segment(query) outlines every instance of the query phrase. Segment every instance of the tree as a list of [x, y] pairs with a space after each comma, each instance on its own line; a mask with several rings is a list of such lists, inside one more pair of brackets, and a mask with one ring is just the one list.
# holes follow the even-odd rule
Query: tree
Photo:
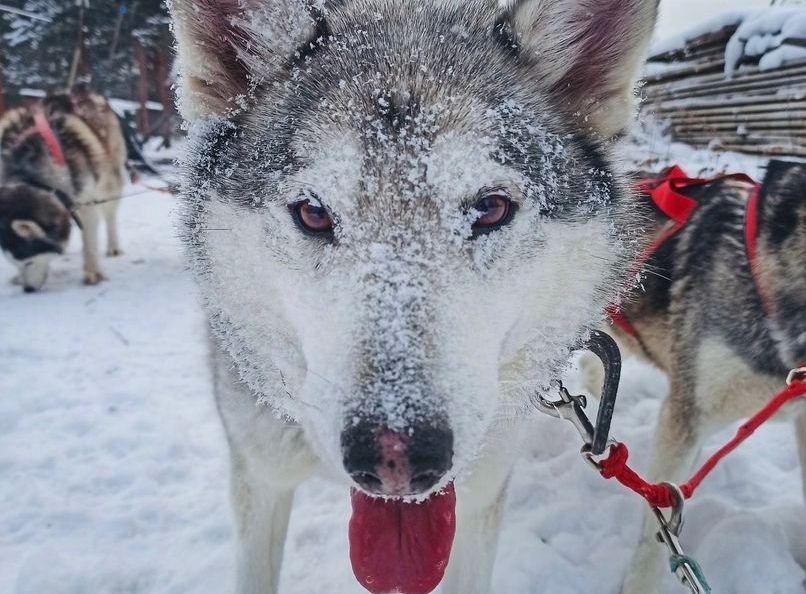
[[[67, 86], [71, 82], [85, 82], [107, 95], [135, 99], [139, 71], [136, 67], [134, 53], [135, 42], [140, 43], [147, 52], [168, 51], [170, 47], [167, 11], [161, 0], [24, 0], [21, 7], [51, 21], [45, 22], [11, 14], [4, 14], [2, 35], [7, 86], [15, 91], [28, 87], [46, 91]], [[159, 84], [151, 82], [150, 97], [157, 98], [159, 94]]]

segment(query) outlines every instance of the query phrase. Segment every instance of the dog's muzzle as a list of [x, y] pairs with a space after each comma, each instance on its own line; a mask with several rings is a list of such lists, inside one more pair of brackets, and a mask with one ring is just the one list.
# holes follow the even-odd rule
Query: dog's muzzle
[[367, 493], [385, 496], [410, 496], [426, 493], [439, 483], [453, 465], [453, 433], [446, 422], [413, 426], [402, 432], [393, 431], [380, 424], [367, 421], [361, 421], [345, 429], [341, 436], [341, 442], [344, 467], [352, 479]]

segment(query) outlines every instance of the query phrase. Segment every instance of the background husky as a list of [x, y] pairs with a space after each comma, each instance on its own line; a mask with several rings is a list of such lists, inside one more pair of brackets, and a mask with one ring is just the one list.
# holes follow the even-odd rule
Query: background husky
[[[649, 473], [651, 480], [685, 481], [704, 439], [733, 422], [756, 413], [783, 385], [789, 371], [806, 361], [806, 211], [806, 163], [771, 162], [760, 195], [757, 273], [766, 308], [751, 275], [744, 237], [745, 213], [749, 186], [722, 181], [684, 191], [700, 203], [689, 223], [651, 258], [641, 289], [622, 311], [637, 333], [637, 340], [616, 329], [620, 343], [650, 360], [669, 375], [670, 391], [661, 412]], [[635, 571], [626, 581], [625, 594], [650, 594], [659, 591], [665, 554], [654, 538], [657, 523], [649, 517], [633, 567]], [[806, 415], [801, 407], [794, 410], [796, 425], [806, 493]], [[596, 374], [591, 374], [590, 389], [598, 388]], [[658, 229], [668, 221], [658, 212]]]
[[[44, 188], [62, 192], [69, 197], [74, 206], [73, 211], [81, 223], [82, 230], [85, 284], [96, 284], [103, 278], [98, 259], [98, 221], [102, 216], [106, 222], [108, 242], [107, 255], [114, 256], [121, 254], [117, 228], [116, 215], [125, 180], [126, 149], [118, 120], [105, 99], [95, 94], [80, 90], [70, 94], [54, 95], [45, 100], [44, 108], [47, 119], [57, 138], [65, 155], [66, 167], [57, 166], [41, 134], [32, 133], [34, 127], [33, 113], [30, 108], [22, 107], [10, 110], [0, 118], [0, 183], [23, 185], [15, 190], [14, 195], [20, 200], [34, 200], [34, 196]], [[37, 280], [24, 280], [25, 287], [38, 290], [44, 282], [47, 273], [46, 266], [44, 272], [36, 275]], [[21, 262], [23, 278], [27, 267]]]
[[[390, 509], [401, 510], [400, 498], [425, 498], [457, 481], [458, 531], [444, 592], [468, 594], [488, 592], [504, 489], [518, 445], [518, 419], [534, 389], [547, 384], [567, 361], [569, 347], [581, 338], [622, 286], [627, 265], [638, 246], [636, 205], [609, 157], [607, 141], [624, 130], [631, 110], [633, 79], [656, 17], [656, 0], [523, 0], [503, 9], [494, 1], [349, 0], [331, 3], [272, 0], [174, 0], [172, 6], [183, 69], [182, 107], [192, 126], [185, 188], [188, 243], [215, 335], [218, 401], [231, 446], [233, 499], [240, 534], [239, 591], [276, 592], [290, 507], [296, 485], [318, 469], [368, 494], [388, 496]], [[418, 508], [426, 520], [455, 513], [442, 497], [432, 497]], [[413, 559], [398, 551], [397, 567], [371, 567], [392, 573]], [[358, 498], [352, 519], [360, 524], [367, 510]], [[383, 531], [401, 535], [406, 515]], [[255, 408], [255, 398], [272, 406]]]

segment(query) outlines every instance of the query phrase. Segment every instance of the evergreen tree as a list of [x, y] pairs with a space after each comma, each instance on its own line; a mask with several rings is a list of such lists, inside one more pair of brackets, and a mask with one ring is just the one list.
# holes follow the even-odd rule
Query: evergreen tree
[[[67, 86], [71, 79], [71, 71], [75, 69], [75, 82], [85, 82], [107, 95], [133, 99], [136, 95], [138, 70], [135, 58], [135, 44], [140, 43], [152, 57], [147, 63], [153, 63], [153, 55], [157, 50], [170, 51], [170, 42], [167, 11], [161, 0], [17, 0], [19, 7], [50, 20], [45, 22], [7, 13], [3, 15], [2, 36], [6, 84], [9, 89], [33, 88], [46, 91]], [[157, 98], [158, 90], [155, 85], [148, 90], [151, 98]]]

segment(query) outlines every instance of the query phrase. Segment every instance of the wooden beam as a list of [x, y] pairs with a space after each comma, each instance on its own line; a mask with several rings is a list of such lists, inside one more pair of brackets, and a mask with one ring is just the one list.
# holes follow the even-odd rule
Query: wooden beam
[[672, 114], [664, 117], [663, 121], [676, 125], [686, 125], [699, 124], [705, 126], [709, 125], [730, 124], [735, 126], [748, 123], [762, 124], [771, 123], [784, 123], [801, 126], [806, 125], [806, 110], [793, 110], [783, 112], [777, 111], [763, 112], [748, 114], [719, 114], [711, 116], [693, 116], [686, 113], [680, 114]]
[[766, 95], [759, 95], [751, 97], [720, 97], [674, 100], [655, 103], [648, 102], [644, 104], [643, 111], [655, 111], [661, 113], [681, 111], [701, 111], [706, 112], [734, 110], [735, 112], [746, 111], [769, 111], [775, 109], [792, 109], [806, 104], [806, 98], [793, 98], [788, 100], [774, 92]]
[[739, 79], [724, 80], [714, 83], [679, 86], [672, 84], [659, 88], [645, 89], [644, 97], [651, 101], [658, 101], [666, 99], [706, 96], [716, 94], [726, 94], [757, 90], [772, 90], [778, 87], [803, 87], [806, 91], [806, 67], [796, 69], [767, 76], [743, 77]]
[[678, 48], [650, 56], [649, 61], [654, 62], [661, 62], [678, 61], [685, 58], [688, 53], [712, 45], [720, 45], [724, 48], [726, 43], [737, 29], [739, 25], [729, 25], [719, 30], [706, 33], [700, 36], [687, 40], [684, 48]]

